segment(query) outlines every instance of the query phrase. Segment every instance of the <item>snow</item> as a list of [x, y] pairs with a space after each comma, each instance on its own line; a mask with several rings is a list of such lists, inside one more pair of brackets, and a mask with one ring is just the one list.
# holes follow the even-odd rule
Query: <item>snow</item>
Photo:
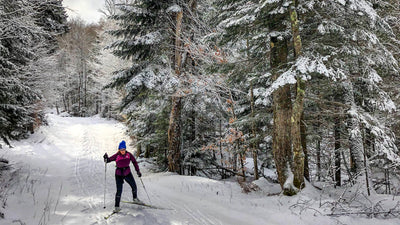
[[166, 11], [168, 12], [177, 13], [182, 11], [182, 8], [178, 5], [177, 4], [170, 6]]
[[[105, 166], [101, 156], [106, 152], [110, 155], [115, 152], [119, 142], [124, 139], [128, 142], [128, 151], [134, 151], [125, 132], [125, 126], [115, 121], [103, 119], [98, 117], [84, 118], [64, 117], [48, 114], [49, 126], [42, 127], [27, 140], [12, 143], [13, 147], [0, 150], [0, 158], [9, 159], [12, 168], [1, 176], [0, 195], [6, 198], [5, 208], [0, 208], [5, 218], [0, 220], [0, 225], [19, 224], [33, 225], [40, 224], [93, 224], [182, 225], [186, 224], [195, 225], [230, 225], [287, 224], [306, 225], [319, 224], [332, 225], [336, 224], [389, 225], [400, 224], [400, 219], [380, 219], [352, 216], [340, 216], [334, 217], [326, 216], [332, 207], [328, 203], [334, 201], [339, 190], [327, 193], [322, 193], [307, 183], [305, 188], [297, 195], [293, 197], [278, 195], [280, 188], [278, 184], [271, 183], [264, 179], [253, 182], [260, 187], [260, 191], [245, 194], [236, 180], [212, 180], [204, 177], [184, 176], [166, 172], [154, 173], [152, 160], [138, 159], [143, 176], [142, 180], [149, 195], [150, 201], [140, 181], [135, 175], [139, 197], [142, 201], [169, 209], [159, 210], [121, 203], [122, 211], [107, 220], [103, 219], [113, 208], [115, 188], [114, 173], [114, 164], [108, 164], [106, 180], [106, 209], [103, 209]], [[376, 195], [370, 200], [372, 204], [382, 201], [392, 205], [400, 199], [397, 197]], [[123, 200], [130, 200], [130, 193], [128, 185], [124, 183]], [[3, 180], [11, 177], [10, 186], [4, 187]], [[247, 159], [249, 169], [253, 167], [251, 159]], [[275, 173], [270, 171], [271, 176]]]
[[374, 22], [378, 17], [378, 16], [376, 12], [373, 8], [371, 3], [367, 1], [363, 0], [349, 0], [350, 5], [349, 8], [355, 11], [358, 11], [366, 13]]

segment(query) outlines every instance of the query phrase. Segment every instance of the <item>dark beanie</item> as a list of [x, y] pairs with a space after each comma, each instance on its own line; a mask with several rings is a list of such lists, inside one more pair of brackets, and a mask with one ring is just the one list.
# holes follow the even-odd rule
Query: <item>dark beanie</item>
[[126, 145], [125, 141], [121, 141], [119, 145], [118, 149], [126, 149]]

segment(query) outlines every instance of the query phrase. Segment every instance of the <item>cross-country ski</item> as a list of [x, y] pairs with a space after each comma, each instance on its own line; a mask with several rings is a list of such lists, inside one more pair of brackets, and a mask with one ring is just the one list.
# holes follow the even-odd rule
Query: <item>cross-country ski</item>
[[141, 202], [131, 201], [120, 201], [124, 203], [137, 205], [144, 206], [149, 208], [158, 209], [162, 209], [173, 210], [171, 209], [166, 208], [153, 205]]
[[114, 212], [113, 210], [113, 212], [103, 218], [107, 220], [108, 219], [115, 214], [120, 213], [118, 212]]

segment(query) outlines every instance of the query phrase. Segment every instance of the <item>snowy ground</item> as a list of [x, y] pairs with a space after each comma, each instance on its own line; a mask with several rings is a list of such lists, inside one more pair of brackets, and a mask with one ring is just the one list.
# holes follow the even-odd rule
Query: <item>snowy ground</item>
[[[108, 164], [106, 187], [106, 209], [103, 209], [105, 167], [101, 156], [107, 151], [109, 155], [115, 152], [118, 144], [122, 139], [128, 140], [124, 133], [124, 126], [116, 122], [98, 118], [83, 118], [61, 117], [49, 114], [49, 126], [43, 127], [28, 139], [11, 144], [16, 147], [11, 149], [7, 148], [0, 150], [0, 158], [9, 159], [12, 169], [3, 174], [2, 181], [10, 179], [11, 185], [5, 187], [3, 182], [0, 189], [1, 212], [5, 214], [4, 219], [0, 219], [0, 225], [19, 224], [100, 224], [193, 225], [232, 225], [317, 224], [331, 225], [335, 224], [390, 225], [400, 224], [400, 219], [371, 219], [364, 216], [344, 216], [338, 217], [326, 216], [332, 207], [329, 203], [334, 202], [335, 194], [330, 200], [328, 193], [321, 195], [320, 191], [309, 186], [295, 197], [275, 196], [267, 196], [278, 191], [279, 187], [264, 180], [257, 181], [261, 191], [244, 194], [236, 181], [217, 181], [199, 177], [180, 176], [169, 173], [150, 173], [150, 164], [142, 161], [139, 165], [143, 174], [142, 178], [150, 197], [151, 203], [169, 209], [163, 210], [152, 209], [139, 206], [122, 204], [122, 213], [114, 215], [107, 221], [103, 218], [113, 210], [115, 189], [114, 172], [114, 163]], [[394, 206], [400, 199], [389, 196], [375, 196], [370, 204], [374, 205], [381, 200], [386, 207]], [[139, 198], [146, 202], [150, 202], [138, 178], [135, 176], [139, 190]], [[129, 186], [125, 183], [122, 200], [131, 200]]]

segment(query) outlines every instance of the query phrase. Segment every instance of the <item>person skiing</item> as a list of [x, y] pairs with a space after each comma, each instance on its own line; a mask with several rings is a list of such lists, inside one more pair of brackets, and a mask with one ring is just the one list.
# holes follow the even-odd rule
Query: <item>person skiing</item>
[[131, 161], [134, 166], [137, 173], [138, 177], [142, 176], [137, 162], [134, 156], [130, 152], [126, 151], [126, 145], [125, 141], [121, 141], [118, 148], [118, 152], [110, 157], [109, 158], [106, 152], [103, 157], [105, 162], [108, 163], [116, 160], [116, 167], [115, 176], [117, 191], [115, 197], [115, 207], [114, 212], [120, 212], [120, 203], [123, 185], [124, 180], [129, 184], [132, 189], [133, 201], [136, 202], [141, 202], [137, 197], [137, 188], [136, 183], [132, 174], [129, 165]]

